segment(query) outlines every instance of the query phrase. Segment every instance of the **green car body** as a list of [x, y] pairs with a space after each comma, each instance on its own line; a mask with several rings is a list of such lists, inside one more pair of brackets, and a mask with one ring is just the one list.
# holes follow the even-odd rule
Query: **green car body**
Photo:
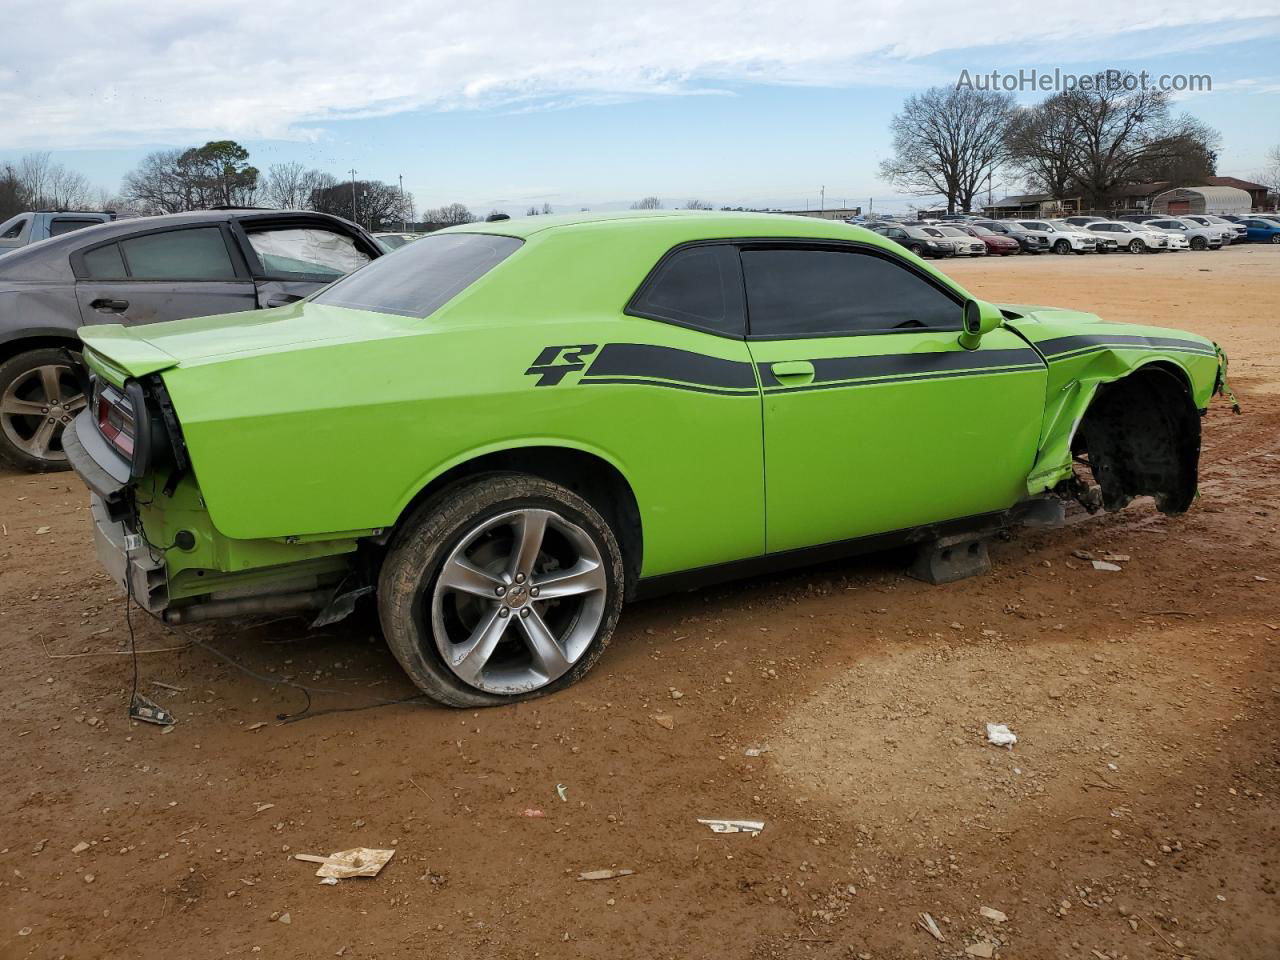
[[[614, 528], [623, 556], [628, 596], [696, 572], [733, 571], [733, 564], [802, 556], [808, 548], [856, 544], [975, 518], [998, 517], [1047, 492], [1069, 490], [1081, 424], [1102, 389], [1158, 382], [1149, 411], [1109, 414], [1110, 428], [1168, 437], [1150, 456], [1133, 452], [1124, 476], [1102, 484], [1111, 506], [1148, 492], [1183, 510], [1194, 492], [1200, 413], [1224, 383], [1225, 359], [1207, 338], [1159, 327], [1110, 324], [1077, 311], [978, 304], [951, 279], [879, 235], [840, 223], [770, 215], [669, 213], [536, 218], [470, 225], [432, 235], [352, 276], [410, 268], [414, 255], [459, 233], [513, 239], [501, 261], [424, 317], [335, 306], [349, 277], [306, 301], [258, 313], [194, 319], [134, 328], [104, 325], [81, 329], [87, 364], [103, 383], [147, 383], [182, 464], [160, 458], [126, 482], [146, 542], [171, 547], [131, 589], [145, 606], [176, 621], [218, 596], [264, 595], [308, 581], [319, 591], [353, 579], [432, 492], [487, 470], [522, 471], [578, 488]], [[632, 299], [671, 252], [723, 243], [730, 249], [847, 249], [890, 260], [955, 300], [955, 326], [786, 337], [735, 336], [639, 314]], [[76, 424], [84, 447], [94, 426], [92, 411]], [[1159, 411], [1173, 401], [1186, 410], [1172, 421]]]

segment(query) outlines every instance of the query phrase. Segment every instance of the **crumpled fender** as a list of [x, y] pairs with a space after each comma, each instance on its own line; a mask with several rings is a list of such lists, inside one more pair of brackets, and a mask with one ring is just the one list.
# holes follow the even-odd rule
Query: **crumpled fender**
[[1117, 381], [1150, 364], [1163, 364], [1179, 373], [1197, 410], [1203, 411], [1214, 394], [1225, 389], [1225, 357], [1211, 340], [1183, 331], [1152, 326], [1108, 323], [1091, 314], [1050, 308], [1002, 306], [1008, 318], [1005, 325], [1019, 334], [1042, 355], [1048, 367], [1046, 398], [1036, 461], [1027, 477], [1027, 494], [1034, 495], [1052, 489], [1072, 475], [1072, 442], [1081, 421], [1100, 386]]

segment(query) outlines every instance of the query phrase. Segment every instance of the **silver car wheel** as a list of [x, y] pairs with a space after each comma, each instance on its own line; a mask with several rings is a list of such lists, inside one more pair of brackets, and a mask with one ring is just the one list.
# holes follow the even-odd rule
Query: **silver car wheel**
[[67, 457], [60, 444], [62, 430], [88, 402], [77, 385], [72, 367], [65, 365], [43, 365], [26, 371], [13, 380], [0, 398], [0, 428], [15, 447], [33, 457], [50, 461], [64, 461]]
[[527, 508], [512, 511], [483, 521], [465, 535], [443, 562], [431, 596], [431, 626], [438, 652], [452, 673], [469, 686], [493, 694], [507, 695], [529, 693], [562, 677], [587, 651], [605, 618], [607, 581], [605, 565], [594, 539], [583, 529], [552, 510]]

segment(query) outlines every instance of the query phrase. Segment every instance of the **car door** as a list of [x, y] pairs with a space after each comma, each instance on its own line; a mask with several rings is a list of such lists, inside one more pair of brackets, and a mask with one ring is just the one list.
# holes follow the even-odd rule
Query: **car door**
[[104, 323], [141, 324], [251, 310], [256, 306], [253, 286], [239, 254], [232, 246], [224, 223], [216, 222], [146, 230], [141, 220], [139, 232], [83, 248], [72, 254], [70, 263], [77, 278], [76, 294], [83, 323]]
[[854, 244], [746, 243], [740, 251], [748, 310], [748, 344], [762, 380], [767, 548], [772, 553], [1005, 510], [1025, 494], [1025, 480], [1034, 460], [1045, 398], [1046, 368], [1039, 355], [1012, 331], [1000, 328], [985, 336], [976, 350], [966, 350], [958, 343], [964, 306], [961, 297], [936, 278], [886, 251]]
[[295, 217], [285, 218], [246, 218], [235, 223], [233, 228], [254, 278], [256, 304], [262, 308], [281, 306], [301, 299], [369, 262], [381, 252], [368, 246], [363, 238], [344, 231], [318, 218]]

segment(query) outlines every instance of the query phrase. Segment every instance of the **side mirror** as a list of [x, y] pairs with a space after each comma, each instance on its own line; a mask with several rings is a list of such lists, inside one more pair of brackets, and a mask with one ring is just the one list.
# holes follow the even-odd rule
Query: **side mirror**
[[960, 344], [966, 351], [978, 348], [982, 337], [1000, 326], [1003, 321], [1003, 315], [996, 306], [988, 302], [970, 299], [965, 302], [963, 320], [963, 331], [959, 339]]

